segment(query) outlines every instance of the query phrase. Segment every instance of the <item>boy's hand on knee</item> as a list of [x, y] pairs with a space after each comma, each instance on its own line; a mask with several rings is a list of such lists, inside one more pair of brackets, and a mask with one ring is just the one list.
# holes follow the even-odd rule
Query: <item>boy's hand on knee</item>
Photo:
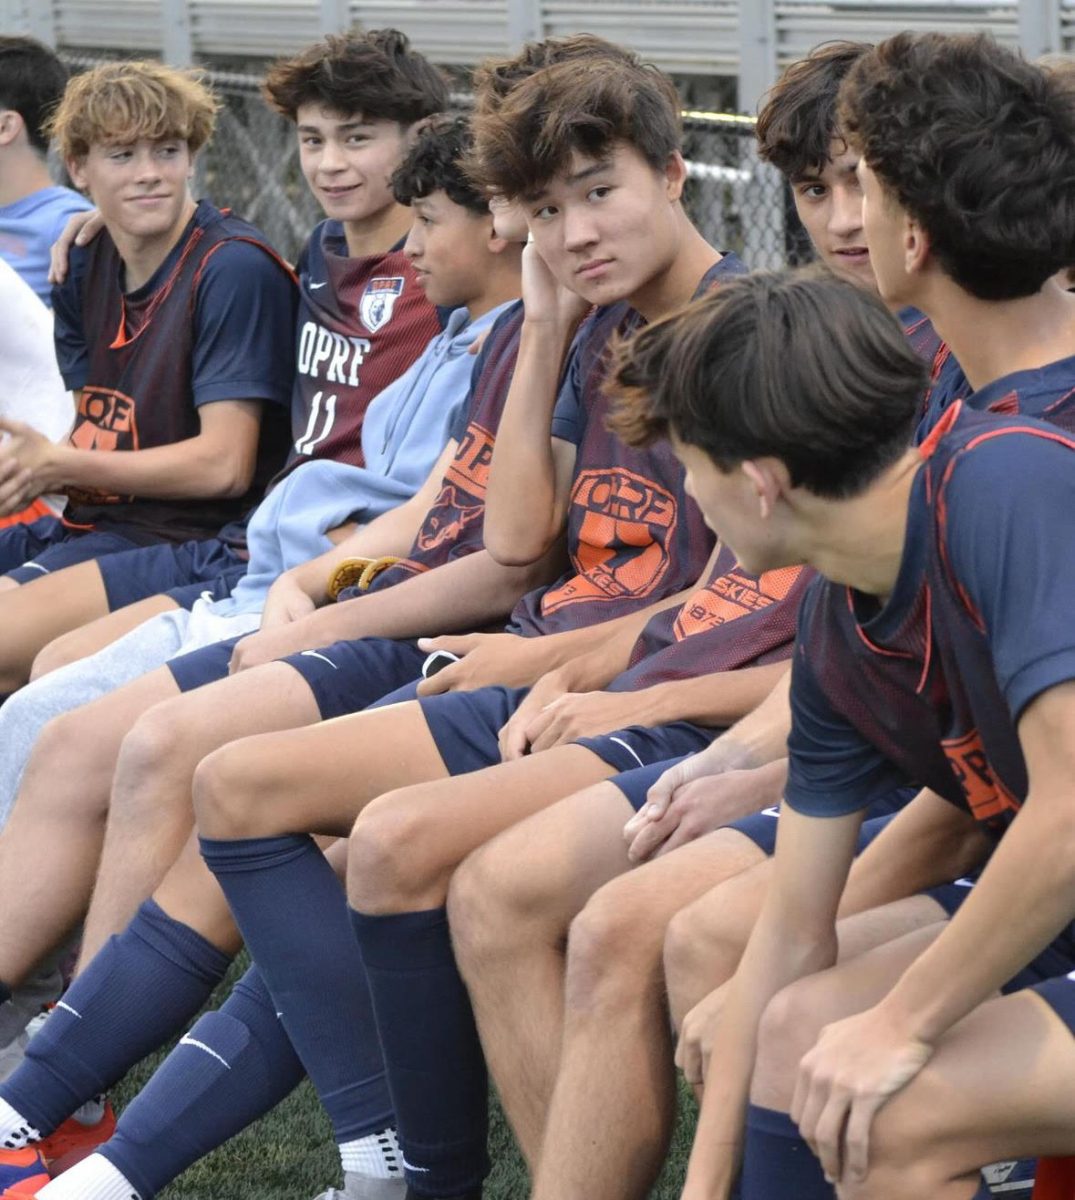
[[913, 1035], [889, 1014], [883, 1004], [822, 1028], [817, 1044], [801, 1059], [790, 1114], [804, 1138], [818, 1156], [829, 1182], [849, 1184], [863, 1180], [869, 1167], [869, 1137], [874, 1117], [887, 1101], [909, 1083], [929, 1061], [934, 1047]]
[[727, 992], [727, 986], [723, 985], [713, 991], [690, 1010], [683, 1019], [674, 1060], [687, 1082], [693, 1085], [704, 1085], [708, 1069], [717, 1027], [724, 1009]]
[[752, 770], [731, 769], [716, 775], [696, 754], [669, 768], [650, 789], [646, 804], [625, 824], [624, 833], [630, 860], [640, 862], [662, 855], [773, 803], [770, 781], [773, 772], [769, 767]]

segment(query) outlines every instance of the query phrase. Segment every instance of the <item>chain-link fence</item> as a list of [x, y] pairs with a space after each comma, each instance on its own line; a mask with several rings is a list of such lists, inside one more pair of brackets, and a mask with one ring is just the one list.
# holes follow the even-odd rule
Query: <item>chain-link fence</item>
[[[230, 207], [260, 228], [284, 256], [293, 259], [321, 213], [303, 180], [299, 166], [297, 141], [292, 124], [269, 109], [260, 97], [260, 74], [216, 69], [207, 74], [223, 105], [213, 140], [201, 156], [197, 190], [218, 205]], [[756, 158], [752, 118], [725, 114], [689, 112], [685, 116], [685, 149], [690, 172], [686, 201], [689, 213], [710, 242], [721, 249], [736, 251], [752, 267], [773, 267], [802, 260], [806, 246], [785, 186], [777, 173]], [[72, 69], [83, 69], [105, 58], [66, 55]], [[457, 96], [459, 107], [466, 107], [467, 97]]]

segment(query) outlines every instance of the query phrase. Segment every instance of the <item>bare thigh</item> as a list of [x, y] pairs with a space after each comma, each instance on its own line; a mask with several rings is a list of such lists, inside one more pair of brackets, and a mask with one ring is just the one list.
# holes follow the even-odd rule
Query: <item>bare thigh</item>
[[38, 651], [34, 659], [31, 670], [31, 679], [35, 679], [71, 663], [95, 654], [154, 616], [179, 607], [172, 599], [159, 594], [98, 617], [54, 637]]

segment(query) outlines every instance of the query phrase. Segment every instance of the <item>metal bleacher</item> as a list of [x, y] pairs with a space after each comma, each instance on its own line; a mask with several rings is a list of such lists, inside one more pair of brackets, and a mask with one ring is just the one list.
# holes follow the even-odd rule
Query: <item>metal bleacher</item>
[[663, 68], [680, 76], [740, 77], [740, 109], [749, 109], [779, 68], [822, 40], [845, 37], [872, 41], [906, 27], [947, 31], [989, 29], [1005, 42], [1022, 44], [1030, 54], [1065, 50], [1075, 38], [1075, 0], [889, 0], [829, 0], [823, 3], [800, 0], [0, 0], [0, 26], [6, 30], [31, 32], [70, 51], [122, 50], [159, 52], [172, 61], [265, 58], [287, 52], [321, 34], [356, 22], [368, 29], [391, 24], [406, 31], [421, 50], [442, 64], [465, 66], [491, 54], [502, 53], [529, 39], [588, 30], [631, 45]]

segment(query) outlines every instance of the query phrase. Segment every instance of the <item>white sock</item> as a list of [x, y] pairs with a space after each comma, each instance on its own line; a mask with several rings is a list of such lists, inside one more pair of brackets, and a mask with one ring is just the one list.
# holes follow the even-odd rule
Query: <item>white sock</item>
[[372, 1178], [386, 1179], [400, 1176], [402, 1172], [402, 1160], [395, 1128], [390, 1128], [339, 1145], [342, 1166], [345, 1172], [352, 1172]]
[[140, 1200], [139, 1194], [121, 1172], [110, 1162], [101, 1155], [95, 1153], [79, 1162], [50, 1182], [37, 1193], [38, 1200]]
[[21, 1149], [28, 1145], [41, 1140], [41, 1133], [35, 1128], [5, 1100], [0, 1099], [0, 1146], [7, 1149]]

